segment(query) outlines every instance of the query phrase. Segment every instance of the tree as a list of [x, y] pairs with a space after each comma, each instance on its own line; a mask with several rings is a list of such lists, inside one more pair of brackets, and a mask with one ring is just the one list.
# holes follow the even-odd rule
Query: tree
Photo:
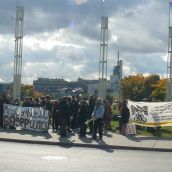
[[165, 99], [167, 87], [167, 79], [162, 79], [160, 80], [159, 80], [157, 84], [155, 86], [154, 90], [152, 92], [151, 96], [153, 100], [160, 101], [164, 101]]
[[43, 96], [44, 96], [44, 94], [40, 92], [36, 91], [34, 91], [34, 93], [33, 97], [35, 98], [39, 98]]
[[156, 85], [160, 80], [160, 79], [159, 75], [151, 75], [144, 77], [143, 75], [139, 74], [138, 75], [126, 77], [122, 80], [121, 84], [121, 88], [122, 98], [131, 99], [129, 100], [137, 101], [141, 101], [145, 99], [148, 101], [152, 101], [152, 93], [154, 90], [156, 86]]
[[32, 85], [22, 85], [21, 90], [21, 99], [22, 99], [27, 96], [28, 97], [33, 97], [34, 93], [34, 90]]
[[130, 99], [131, 100], [135, 101], [139, 101], [143, 99], [144, 97], [144, 76], [142, 75], [135, 75], [137, 76], [132, 76], [126, 77], [122, 80], [121, 84], [121, 88], [122, 98]]
[[151, 101], [152, 99], [151, 95], [153, 90], [154, 90], [155, 86], [160, 80], [160, 76], [158, 75], [150, 75], [146, 77], [145, 76], [144, 87], [144, 95], [145, 99], [148, 99], [146, 100]]
[[22, 99], [26, 97], [30, 97], [37, 98], [44, 96], [44, 94], [34, 90], [33, 85], [22, 85], [21, 92], [21, 97]]

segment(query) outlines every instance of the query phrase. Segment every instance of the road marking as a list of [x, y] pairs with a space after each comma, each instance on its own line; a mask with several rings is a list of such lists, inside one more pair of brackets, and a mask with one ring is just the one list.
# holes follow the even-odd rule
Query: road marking
[[50, 160], [67, 160], [68, 158], [64, 156], [42, 156], [41, 159]]

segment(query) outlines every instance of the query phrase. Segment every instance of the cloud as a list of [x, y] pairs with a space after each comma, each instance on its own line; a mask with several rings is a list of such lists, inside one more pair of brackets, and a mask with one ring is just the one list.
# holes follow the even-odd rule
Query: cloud
[[[24, 31], [25, 35], [23, 39], [23, 60], [22, 83], [30, 83], [39, 77], [46, 77], [50, 78], [63, 77], [69, 80], [75, 80], [79, 76], [87, 79], [98, 78], [100, 50], [100, 36], [101, 4], [101, 0], [53, 0], [49, 1], [37, 0], [22, 1], [25, 9]], [[113, 66], [116, 65], [117, 57], [117, 51], [120, 50], [120, 59], [122, 59], [124, 64], [123, 71], [123, 76], [139, 73], [154, 73], [162, 75], [166, 73], [166, 60], [168, 37], [168, 1], [154, 0], [137, 0], [125, 1], [109, 0], [104, 2], [104, 15], [109, 16], [109, 34], [108, 57], [108, 76], [112, 74]], [[10, 18], [15, 16], [16, 5], [14, 1], [7, 0], [5, 1], [0, 1], [0, 82], [12, 82], [13, 78], [14, 44], [14, 35], [15, 21]]]
[[76, 4], [79, 5], [80, 5], [87, 2], [89, 0], [75, 0]]

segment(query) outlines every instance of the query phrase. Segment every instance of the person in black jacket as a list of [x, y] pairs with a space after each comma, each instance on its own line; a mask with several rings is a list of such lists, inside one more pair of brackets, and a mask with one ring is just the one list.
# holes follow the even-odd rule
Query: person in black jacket
[[71, 132], [71, 119], [73, 118], [72, 114], [73, 116], [73, 111], [72, 98], [71, 96], [68, 96], [67, 99], [68, 110], [67, 123], [67, 131], [70, 132]]
[[[89, 97], [88, 109], [89, 121], [92, 117], [92, 114], [94, 110], [96, 103], [96, 99], [92, 96]], [[93, 123], [91, 122], [87, 125], [89, 125], [89, 133], [90, 135], [93, 131]]]
[[49, 116], [48, 129], [51, 124], [52, 126], [52, 108], [51, 97], [48, 95], [46, 95], [45, 104], [45, 108], [44, 106], [45, 110], [48, 110]]
[[55, 131], [56, 130], [57, 131], [58, 130], [59, 122], [59, 104], [58, 100], [53, 100], [55, 101], [52, 101], [53, 110], [52, 111], [52, 130]]
[[88, 106], [85, 100], [81, 100], [80, 103], [80, 105], [78, 111], [78, 117], [79, 125], [80, 129], [79, 134], [80, 137], [85, 137], [86, 135], [86, 125], [85, 123], [88, 118]]
[[78, 126], [78, 121], [77, 116], [79, 105], [79, 103], [78, 103], [76, 98], [73, 97], [72, 102], [72, 116], [71, 125], [71, 129], [76, 129]]
[[120, 134], [126, 135], [126, 130], [127, 124], [129, 121], [130, 114], [129, 110], [127, 106], [127, 102], [128, 104], [127, 100], [123, 100], [122, 105], [120, 109], [121, 118], [122, 126], [122, 133]]
[[69, 112], [68, 114], [68, 110], [67, 97], [63, 97], [60, 101], [59, 104], [59, 111], [60, 125], [60, 135], [61, 137], [65, 137], [67, 136], [66, 133], [66, 126]]
[[3, 127], [3, 102], [1, 98], [0, 99], [0, 127]]

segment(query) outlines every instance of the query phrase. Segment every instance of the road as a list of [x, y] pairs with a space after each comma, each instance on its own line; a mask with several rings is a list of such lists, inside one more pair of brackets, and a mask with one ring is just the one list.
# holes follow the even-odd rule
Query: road
[[18, 143], [0, 142], [0, 172], [116, 172], [164, 172], [168, 172], [172, 170], [172, 153], [162, 152], [133, 151], [129, 150], [115, 150], [88, 148], [84, 148], [72, 147], [65, 148], [57, 146], [42, 145], [24, 144]]

